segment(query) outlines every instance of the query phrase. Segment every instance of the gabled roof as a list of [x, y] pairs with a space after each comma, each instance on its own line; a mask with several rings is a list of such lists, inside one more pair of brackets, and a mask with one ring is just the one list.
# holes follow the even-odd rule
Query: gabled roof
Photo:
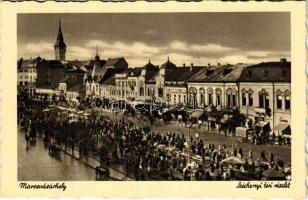
[[21, 60], [18, 62], [18, 69], [19, 69], [34, 68], [35, 66], [35, 60], [31, 59], [32, 60], [28, 59], [27, 60], [25, 59]]
[[44, 58], [42, 62], [46, 64], [51, 68], [66, 68], [65, 62], [62, 62], [58, 60], [46, 60]]
[[118, 57], [116, 58], [108, 58], [104, 66], [105, 67], [110, 67], [114, 66], [121, 60], [125, 60], [124, 57]]
[[143, 68], [128, 68], [130, 69], [126, 70], [127, 76], [130, 77], [136, 77], [140, 76], [142, 69]]
[[80, 68], [84, 67], [84, 63], [82, 61], [74, 60], [72, 61], [66, 61], [67, 63], [67, 68], [70, 69], [82, 69]]
[[107, 85], [115, 85], [115, 74], [112, 74], [112, 75], [100, 83], [100, 84]]
[[148, 83], [154, 83], [156, 82], [155, 77], [159, 74], [159, 70], [157, 67], [156, 69], [146, 70], [145, 78], [145, 82]]
[[17, 68], [20, 69], [32, 68], [36, 68], [37, 67], [37, 63], [41, 61], [42, 59], [39, 57], [38, 57], [34, 59], [30, 58], [32, 59], [26, 59], [20, 58], [17, 62]]

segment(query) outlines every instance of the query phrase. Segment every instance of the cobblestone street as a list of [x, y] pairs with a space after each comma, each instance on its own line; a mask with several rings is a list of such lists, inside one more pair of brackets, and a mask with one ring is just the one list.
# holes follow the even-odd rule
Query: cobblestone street
[[18, 135], [18, 180], [21, 181], [86, 181], [95, 181], [95, 171], [91, 168], [82, 163], [70, 156], [62, 152], [58, 158], [51, 157], [48, 153], [48, 149], [45, 149], [42, 140], [37, 138], [37, 142], [33, 144], [29, 144], [29, 148], [26, 150], [26, 143], [23, 132], [19, 128]]

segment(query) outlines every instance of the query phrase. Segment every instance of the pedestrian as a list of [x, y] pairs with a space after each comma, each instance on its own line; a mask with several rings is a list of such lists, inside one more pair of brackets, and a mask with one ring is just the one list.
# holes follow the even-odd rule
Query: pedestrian
[[252, 150], [250, 148], [248, 155], [249, 153], [249, 158], [252, 159], [253, 159]]
[[30, 138], [27, 132], [25, 135], [26, 145], [27, 150], [28, 149], [29, 141]]
[[263, 162], [267, 162], [267, 158], [266, 157], [264, 149], [263, 151], [261, 151], [260, 155]]
[[241, 147], [239, 149], [239, 158], [242, 159], [243, 157], [243, 151]]

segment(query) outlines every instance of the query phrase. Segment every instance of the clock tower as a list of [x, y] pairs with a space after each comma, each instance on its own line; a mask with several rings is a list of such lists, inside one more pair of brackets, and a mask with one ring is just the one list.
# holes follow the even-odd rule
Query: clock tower
[[57, 38], [54, 46], [55, 54], [55, 59], [58, 60], [63, 61], [65, 60], [66, 48], [66, 43], [65, 45], [64, 40], [61, 28], [61, 22], [59, 18], [59, 26]]

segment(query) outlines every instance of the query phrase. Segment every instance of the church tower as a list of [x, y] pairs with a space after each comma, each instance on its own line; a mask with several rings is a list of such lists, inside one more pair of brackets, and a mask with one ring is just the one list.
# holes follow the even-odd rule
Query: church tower
[[65, 45], [64, 40], [61, 28], [61, 22], [59, 18], [59, 26], [57, 38], [54, 46], [55, 54], [55, 59], [58, 60], [63, 61], [65, 60], [66, 48], [66, 43]]
[[100, 66], [101, 68], [101, 63], [100, 58], [98, 54], [98, 49], [96, 46], [96, 55], [94, 59], [94, 63], [92, 73], [92, 78], [93, 78], [95, 74], [95, 70], [99, 68]]

